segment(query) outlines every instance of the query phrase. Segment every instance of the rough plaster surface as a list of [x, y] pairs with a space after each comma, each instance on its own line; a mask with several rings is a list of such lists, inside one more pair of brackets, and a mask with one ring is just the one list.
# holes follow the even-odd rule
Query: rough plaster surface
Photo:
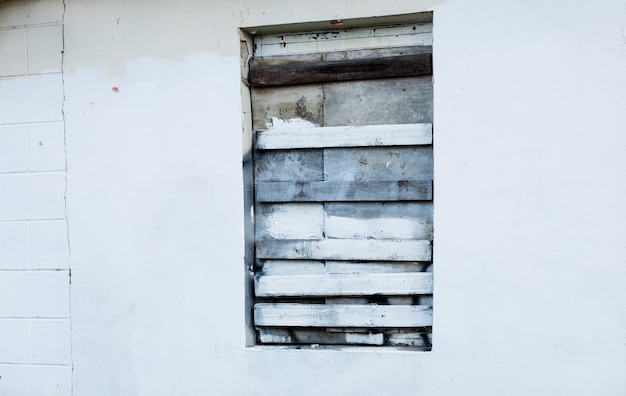
[[[66, 0], [65, 110], [68, 172], [68, 216], [71, 246], [74, 395], [284, 395], [301, 394], [356, 395], [623, 394], [626, 389], [626, 335], [625, 258], [626, 186], [623, 182], [626, 118], [626, 38], [626, 6], [623, 2], [509, 1], [388, 2], [322, 1], [314, 5], [282, 1], [89, 2]], [[434, 348], [430, 354], [379, 350], [293, 350], [244, 347], [244, 222], [241, 162], [242, 141], [238, 27], [434, 10], [435, 146], [435, 289]], [[54, 394], [70, 394], [67, 384], [53, 389], [56, 376], [68, 376], [68, 367], [26, 372], [12, 366], [4, 372], [25, 380], [13, 393], [28, 395], [39, 385]], [[45, 83], [58, 86], [59, 80], [27, 77], [24, 91]], [[55, 350], [37, 356], [66, 359], [63, 351]], [[48, 333], [64, 342], [62, 323]], [[18, 105], [14, 122], [22, 122], [28, 113]], [[15, 265], [26, 266], [22, 243]], [[9, 162], [25, 167], [23, 158], [18, 155]], [[10, 351], [19, 360], [20, 348]], [[61, 302], [52, 308], [65, 312]], [[56, 200], [49, 209], [57, 214]], [[45, 102], [56, 107], [56, 98]]]

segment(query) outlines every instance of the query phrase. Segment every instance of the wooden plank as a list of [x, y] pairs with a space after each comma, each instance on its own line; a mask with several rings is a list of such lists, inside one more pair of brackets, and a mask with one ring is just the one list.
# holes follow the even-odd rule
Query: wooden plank
[[263, 45], [260, 50], [255, 51], [255, 56], [280, 56], [298, 54], [316, 53], [370, 48], [375, 47], [421, 46], [431, 46], [433, 43], [433, 35], [429, 32], [425, 32], [413, 35], [406, 35], [378, 37], [374, 39], [365, 37], [342, 40], [327, 40], [312, 42], [295, 42], [290, 44], [282, 43]]
[[[369, 298], [367, 297], [324, 297], [325, 304], [359, 304], [363, 305], [365, 304], [369, 304]], [[328, 331], [334, 331], [334, 329], [330, 328], [329, 327]]]
[[345, 126], [311, 128], [308, 124], [298, 123], [291, 124], [285, 123], [281, 126], [257, 132], [256, 148], [261, 150], [276, 149], [320, 148], [329, 147], [350, 147], [428, 145], [432, 143], [432, 123], [412, 124]]
[[392, 346], [402, 346], [413, 347], [428, 348], [432, 347], [432, 333], [422, 332], [390, 332], [385, 334], [385, 344]]
[[356, 273], [354, 274], [326, 274], [318, 275], [314, 274], [298, 275], [259, 275], [255, 277], [255, 293], [257, 297], [320, 296], [367, 296], [371, 295], [402, 296], [425, 294], [431, 294], [433, 290], [433, 278], [432, 273], [393, 273], [389, 274], [371, 273]]
[[388, 79], [339, 82], [324, 84], [324, 126], [388, 124], [433, 123], [433, 85], [431, 75], [421, 77], [412, 77]]
[[433, 224], [423, 219], [417, 218], [390, 217], [386, 218], [369, 218], [341, 217], [337, 216], [327, 215], [325, 219], [326, 231], [326, 236], [330, 238], [371, 239], [420, 239], [433, 240]]
[[324, 102], [323, 88], [322, 84], [309, 84], [305, 85], [297, 85], [263, 88], [252, 88], [251, 93], [253, 124], [253, 130], [258, 130], [267, 128], [271, 123], [273, 118], [288, 119], [296, 118], [305, 120], [317, 125], [323, 125], [323, 114]]
[[364, 327], [368, 328], [389, 327], [419, 327], [432, 325], [432, 307], [428, 306], [408, 305], [342, 305], [274, 303], [257, 303], [254, 307], [254, 321], [256, 326], [273, 326], [280, 327], [288, 326], [311, 327]]
[[367, 202], [365, 203], [325, 203], [325, 234], [327, 238], [352, 239], [408, 239], [433, 240], [433, 207], [432, 202], [389, 202], [385, 203]]
[[339, 27], [326, 30], [318, 30], [306, 32], [299, 32], [270, 34], [255, 36], [255, 43], [257, 47], [274, 44], [286, 44], [327, 41], [336, 41], [363, 38], [410, 36], [423, 33], [432, 33], [432, 22], [421, 22], [417, 23], [400, 24], [384, 26], [363, 27], [347, 29]]
[[330, 216], [365, 218], [386, 218], [390, 217], [411, 218], [419, 218], [429, 222], [433, 222], [433, 202], [429, 201], [418, 201], [414, 202], [387, 202], [381, 203], [373, 202], [351, 203], [340, 202], [336, 203], [325, 203], [325, 212]]
[[418, 272], [425, 272], [425, 269], [429, 263], [427, 262], [361, 262], [339, 261], [329, 261], [331, 260], [325, 262], [326, 273], [395, 273]]
[[400, 180], [423, 179], [433, 179], [433, 155], [432, 146], [422, 146], [400, 147], [371, 147], [349, 148], [331, 148], [324, 150], [324, 170], [325, 180]]
[[249, 82], [251, 86], [256, 87], [278, 86], [327, 82], [389, 78], [428, 75], [432, 75], [432, 54], [425, 53], [418, 54], [348, 60], [303, 62], [278, 65], [257, 66], [251, 63], [249, 74]]
[[255, 56], [249, 63], [258, 66], [265, 66], [303, 62], [326, 61], [333, 61], [353, 59], [363, 59], [377, 57], [383, 57], [432, 53], [432, 46], [402, 46], [400, 47], [366, 48], [364, 49], [335, 51], [318, 53], [310, 53], [276, 56], [265, 56], [267, 57]]
[[256, 229], [255, 239], [277, 238], [275, 239], [318, 239], [323, 238], [324, 232], [324, 211], [323, 204], [319, 203], [288, 203], [286, 204], [261, 204], [257, 206], [257, 213], [255, 225]]
[[343, 50], [355, 50], [375, 47], [382, 48], [401, 46], [432, 45], [432, 22], [388, 26], [379, 26], [364, 28], [320, 30], [308, 32], [259, 35], [255, 37], [255, 57], [263, 56], [264, 57], [294, 54], [305, 54]]
[[328, 344], [339, 345], [382, 345], [384, 341], [383, 333], [358, 333], [348, 332], [338, 333], [328, 332], [322, 329], [295, 329], [273, 328], [258, 328], [260, 343], [283, 344], [317, 344], [324, 345]]
[[261, 260], [262, 266], [259, 273], [263, 275], [292, 275], [315, 274], [322, 274], [327, 273], [325, 263], [321, 261], [303, 260]]
[[256, 182], [256, 199], [260, 202], [299, 202], [380, 201], [405, 201], [432, 200], [432, 180], [402, 180], [400, 181], [355, 181], [351, 182], [337, 181], [309, 182], [300, 181], [290, 182]]
[[431, 246], [430, 241], [418, 240], [343, 240], [335, 239], [313, 240], [273, 240], [257, 240], [256, 245], [256, 254], [258, 258], [275, 259], [316, 260], [350, 260], [413, 261], [431, 261]]
[[326, 52], [321, 54], [324, 60], [329, 61], [337, 60], [358, 59], [377, 57], [382, 57], [406, 55], [429, 53], [432, 53], [432, 46], [404, 46], [400, 47], [367, 48], [365, 49], [341, 51]]
[[292, 275], [315, 274], [336, 274], [379, 273], [399, 273], [424, 272], [429, 263], [425, 262], [361, 262], [339, 261], [325, 261], [299, 260], [261, 260], [261, 264], [258, 273], [265, 275]]
[[256, 181], [289, 181], [298, 180], [319, 181], [323, 180], [323, 153], [319, 148], [314, 150], [280, 151], [257, 151], [255, 157], [255, 177]]

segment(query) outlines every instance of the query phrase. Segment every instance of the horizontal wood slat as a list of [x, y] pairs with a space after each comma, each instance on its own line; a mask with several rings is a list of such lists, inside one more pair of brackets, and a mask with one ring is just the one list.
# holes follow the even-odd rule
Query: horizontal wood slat
[[308, 296], [359, 296], [382, 295], [410, 295], [429, 294], [433, 293], [432, 284], [433, 278], [432, 273], [392, 273], [388, 274], [372, 273], [357, 273], [352, 274], [293, 275], [280, 276], [257, 276], [255, 280], [255, 293], [257, 297]]
[[250, 64], [249, 81], [252, 86], [257, 87], [327, 82], [387, 78], [426, 75], [432, 74], [432, 54], [428, 53], [407, 55], [332, 61], [321, 61], [290, 63], [281, 65], [261, 66]]
[[351, 217], [326, 216], [324, 223], [325, 227], [325, 234], [328, 238], [373, 239], [413, 239], [432, 240], [433, 230], [433, 226], [431, 222], [424, 221], [424, 219], [406, 217], [404, 218], [375, 218], [367, 219]]
[[315, 344], [354, 345], [383, 345], [384, 337], [382, 333], [359, 333], [345, 332], [341, 333], [333, 332], [328, 332], [323, 329], [293, 329], [259, 328], [259, 338], [262, 343], [287, 344]]
[[257, 132], [256, 148], [261, 149], [286, 149], [309, 148], [344, 147], [398, 146], [415, 145], [427, 145], [432, 143], [432, 123], [423, 123], [380, 125], [351, 126], [312, 127], [307, 124], [301, 125], [297, 124], [291, 125], [287, 124]]
[[324, 108], [323, 112], [324, 126], [401, 124], [416, 123], [433, 123], [433, 86], [431, 76], [417, 76], [396, 78], [337, 82], [324, 84]]
[[[264, 35], [256, 35], [254, 40], [255, 46], [254, 57], [281, 57], [297, 55], [309, 58], [313, 55], [324, 55], [338, 51], [349, 51], [353, 52], [375, 48], [389, 48], [393, 46], [409, 47], [420, 46], [432, 46], [433, 40], [431, 23], [412, 23], [408, 25], [388, 27], [381, 26], [366, 28], [339, 30], [334, 28], [330, 30], [291, 34], [276, 33], [268, 36]], [[332, 59], [332, 56], [324, 59]]]
[[293, 275], [316, 274], [380, 273], [398, 273], [425, 272], [430, 263], [424, 262], [378, 262], [348, 261], [326, 261], [292, 260], [263, 260], [260, 264], [260, 269], [259, 273], [263, 275]]
[[331, 202], [354, 201], [407, 201], [432, 200], [432, 180], [402, 180], [400, 181], [318, 181], [310, 182], [298, 181], [260, 182], [256, 183], [256, 199], [260, 202]]
[[304, 304], [282, 303], [257, 303], [254, 307], [254, 321], [257, 326], [288, 326], [311, 327], [364, 327], [368, 328], [387, 327], [420, 327], [432, 325], [432, 307], [419, 305], [378, 305]]
[[324, 158], [322, 149], [315, 149], [311, 150], [292, 150], [294, 151], [280, 150], [257, 151], [255, 158], [255, 179], [257, 182], [266, 181], [290, 181], [297, 180], [320, 181], [324, 180], [323, 169]]
[[262, 204], [257, 206], [257, 220], [255, 224], [256, 232], [256, 239], [265, 239], [269, 238], [278, 239], [319, 239], [323, 238], [324, 232], [324, 208], [322, 203], [284, 203], [282, 204]]
[[255, 45], [262, 46], [274, 44], [283, 44], [287, 45], [291, 44], [304, 42], [309, 43], [315, 43], [323, 41], [334, 41], [363, 38], [367, 38], [371, 40], [382, 37], [388, 37], [411, 36], [417, 34], [428, 33], [432, 33], [432, 25], [430, 22], [422, 23], [413, 23], [389, 26], [363, 27], [347, 29], [341, 28], [334, 28], [324, 31], [317, 30], [309, 32], [303, 32], [291, 33], [293, 32], [266, 34], [255, 36]]
[[374, 261], [378, 260], [385, 261], [431, 261], [431, 246], [430, 241], [420, 240], [360, 240], [338, 239], [312, 240], [276, 240], [268, 239], [256, 241], [256, 252], [257, 258], [268, 259], [321, 260], [369, 260]]
[[397, 346], [417, 347], [424, 348], [430, 348], [432, 345], [432, 333], [422, 332], [393, 332], [386, 335], [387, 343], [388, 345]]
[[[377, 180], [385, 181], [398, 180], [426, 180], [433, 179], [433, 151], [431, 145], [421, 146], [399, 146], [377, 147], [331, 148], [323, 148], [323, 166], [324, 180], [329, 181], [350, 181], [354, 180], [358, 181]], [[282, 179], [286, 180], [303, 180], [301, 179]], [[265, 151], [269, 152], [284, 152], [282, 151]], [[308, 150], [297, 150], [306, 152]]]

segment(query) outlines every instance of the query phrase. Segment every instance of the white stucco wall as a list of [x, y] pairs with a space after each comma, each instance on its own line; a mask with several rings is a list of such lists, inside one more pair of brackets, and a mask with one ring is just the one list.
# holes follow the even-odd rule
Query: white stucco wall
[[[27, 387], [28, 375], [12, 375], [15, 365], [0, 365], [0, 385], [19, 394], [90, 395], [450, 395], [625, 394], [626, 385], [626, 189], [623, 176], [626, 166], [626, 4], [623, 0], [527, 2], [473, 0], [371, 2], [324, 0], [313, 3], [282, 1], [66, 1], [64, 20], [65, 57], [63, 71], [65, 135], [67, 158], [67, 219], [69, 228], [72, 340], [73, 385], [50, 390], [54, 381], [40, 381], [39, 388]], [[244, 222], [242, 169], [242, 115], [238, 28], [243, 27], [408, 13], [434, 11], [435, 147], [435, 271], [434, 345], [432, 353], [374, 350], [281, 350], [269, 347], [245, 348], [244, 281]], [[27, 88], [26, 80], [14, 87], [0, 79], [2, 104]], [[5, 326], [2, 334], [19, 334]]]

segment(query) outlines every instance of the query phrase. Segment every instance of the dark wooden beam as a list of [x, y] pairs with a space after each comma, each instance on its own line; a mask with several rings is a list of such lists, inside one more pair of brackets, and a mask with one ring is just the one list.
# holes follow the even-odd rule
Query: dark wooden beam
[[249, 81], [252, 86], [259, 87], [327, 82], [385, 78], [427, 75], [432, 74], [432, 53], [427, 53], [407, 55], [331, 61], [296, 62], [278, 65], [250, 65]]

